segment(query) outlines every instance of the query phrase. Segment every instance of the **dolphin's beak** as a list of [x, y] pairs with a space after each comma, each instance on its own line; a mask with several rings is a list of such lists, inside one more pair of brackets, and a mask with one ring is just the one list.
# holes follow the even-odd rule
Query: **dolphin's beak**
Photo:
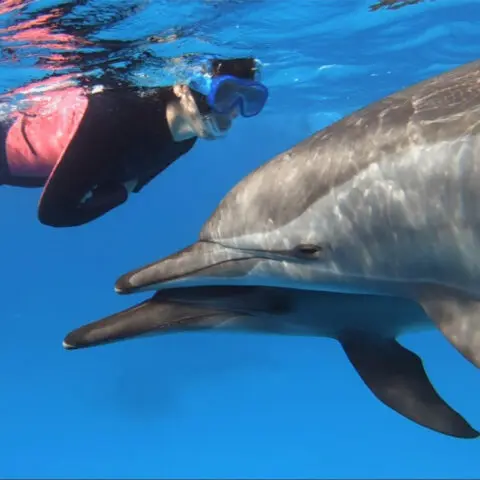
[[175, 299], [169, 299], [156, 294], [153, 298], [128, 309], [83, 326], [70, 332], [63, 341], [63, 347], [68, 350], [87, 348], [117, 342], [143, 336], [161, 334], [208, 329], [217, 327], [223, 322], [237, 315], [234, 312], [199, 302], [190, 303], [181, 301], [181, 298]]
[[124, 274], [117, 281], [115, 285], [115, 292], [122, 294], [128, 294], [142, 291], [157, 290], [166, 288], [207, 285], [219, 285], [227, 278], [240, 278], [246, 276], [261, 258], [249, 252], [231, 248], [212, 242], [200, 241], [170, 256], [156, 262]]

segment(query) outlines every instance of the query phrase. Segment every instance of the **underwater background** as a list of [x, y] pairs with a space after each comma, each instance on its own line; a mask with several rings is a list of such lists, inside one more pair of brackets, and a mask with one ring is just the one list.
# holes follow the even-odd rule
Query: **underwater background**
[[[193, 52], [229, 57], [253, 55], [263, 62], [263, 80], [270, 89], [270, 103], [259, 117], [238, 121], [225, 141], [201, 142], [125, 205], [93, 223], [78, 228], [54, 229], [40, 225], [35, 214], [40, 191], [0, 187], [1, 306], [0, 363], [0, 478], [472, 478], [480, 476], [480, 443], [446, 437], [415, 425], [380, 403], [366, 388], [337, 343], [328, 339], [203, 333], [152, 337], [69, 353], [62, 348], [63, 337], [71, 329], [139, 302], [143, 295], [119, 296], [112, 291], [115, 280], [123, 273], [167, 255], [195, 241], [201, 226], [230, 188], [253, 169], [318, 130], [353, 111], [402, 88], [480, 57], [480, 2], [455, 0], [418, 1], [368, 0], [140, 0], [42, 1], [0, 0], [0, 94], [54, 74], [112, 68], [141, 85], [172, 83]], [[437, 331], [402, 337], [402, 343], [422, 356], [430, 379], [442, 396], [475, 426], [480, 426], [480, 375]], [[81, 41], [62, 31], [62, 25], [73, 27]], [[47, 41], [43, 29], [51, 29]]]

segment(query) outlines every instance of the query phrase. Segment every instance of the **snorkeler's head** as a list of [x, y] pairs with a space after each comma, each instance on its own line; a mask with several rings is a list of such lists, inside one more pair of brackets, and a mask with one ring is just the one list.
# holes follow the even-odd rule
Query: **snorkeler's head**
[[268, 88], [259, 81], [260, 77], [259, 73], [260, 65], [256, 59], [252, 58], [223, 59], [210, 59], [202, 65], [201, 72], [196, 74], [188, 83], [192, 96], [206, 129], [209, 133], [206, 138], [217, 138], [226, 134], [231, 126], [233, 119], [240, 115], [244, 117], [250, 117], [258, 115], [264, 107], [268, 97]]

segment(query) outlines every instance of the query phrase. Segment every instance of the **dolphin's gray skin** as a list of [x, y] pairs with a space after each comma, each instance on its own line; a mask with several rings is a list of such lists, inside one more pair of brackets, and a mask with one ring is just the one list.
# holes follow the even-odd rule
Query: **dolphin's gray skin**
[[429, 381], [420, 358], [399, 344], [395, 339], [403, 333], [433, 327], [430, 320], [414, 301], [383, 296], [330, 293], [285, 288], [224, 286], [220, 287], [193, 287], [160, 291], [150, 299], [134, 307], [82, 327], [68, 334], [63, 345], [68, 349], [86, 348], [145, 335], [211, 329], [274, 334], [330, 337], [339, 341], [351, 363], [365, 383], [378, 399], [402, 415], [423, 426], [444, 434], [462, 438], [477, 438], [480, 434], [441, 399]]
[[115, 284], [118, 293], [204, 285], [258, 285], [344, 292], [363, 292], [410, 298], [419, 303], [441, 331], [464, 356], [480, 368], [480, 60], [399, 92], [355, 113], [319, 132], [263, 165], [239, 182], [226, 196], [201, 231], [199, 241], [176, 254], [122, 276]]

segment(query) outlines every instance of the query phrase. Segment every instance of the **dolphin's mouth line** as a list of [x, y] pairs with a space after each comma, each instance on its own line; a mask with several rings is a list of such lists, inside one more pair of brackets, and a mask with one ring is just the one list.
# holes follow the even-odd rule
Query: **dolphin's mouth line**
[[251, 310], [238, 308], [222, 307], [217, 307], [211, 304], [207, 301], [203, 302], [198, 300], [183, 300], [181, 301], [173, 301], [170, 303], [182, 306], [188, 306], [207, 309], [216, 309], [215, 313], [211, 313], [199, 315], [196, 318], [193, 314], [191, 317], [192, 319], [199, 318], [207, 318], [213, 315], [224, 315], [226, 314], [234, 316], [252, 316]]
[[[172, 275], [172, 276], [162, 281], [161, 283], [165, 283], [174, 281], [178, 279], [185, 278], [192, 276], [204, 271], [209, 270], [214, 267], [236, 262], [252, 259], [256, 257], [242, 257], [238, 258], [221, 261], [217, 263], [196, 269], [193, 269], [187, 273], [180, 274], [176, 275]], [[155, 284], [154, 281], [151, 285]]]
[[[237, 251], [245, 252], [247, 254], [251, 254], [252, 256], [247, 258], [268, 259], [278, 261], [286, 261], [284, 260], [302, 262], [302, 259], [295, 257], [290, 250], [267, 250], [253, 249], [234, 247], [224, 244], [221, 242], [209, 240], [200, 240], [204, 243], [208, 243], [220, 246], [226, 249]], [[240, 259], [234, 259], [237, 260], [242, 260]]]

